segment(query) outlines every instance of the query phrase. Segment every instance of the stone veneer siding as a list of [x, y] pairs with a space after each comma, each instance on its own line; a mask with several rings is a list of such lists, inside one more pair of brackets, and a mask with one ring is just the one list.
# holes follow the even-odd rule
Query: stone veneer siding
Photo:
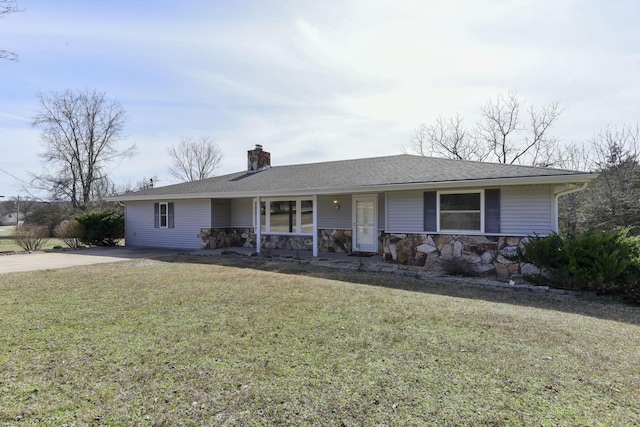
[[524, 274], [533, 274], [539, 271], [530, 264], [521, 264], [507, 259], [504, 255], [513, 255], [527, 237], [489, 236], [450, 235], [408, 234], [385, 234], [383, 240], [383, 259], [401, 264], [431, 268], [442, 266], [449, 270], [469, 271], [479, 275], [492, 276], [506, 280]]
[[319, 238], [319, 252], [327, 252], [350, 253], [352, 252], [352, 230], [336, 229], [324, 229], [318, 230]]
[[[200, 234], [201, 242], [201, 249], [216, 249], [236, 247], [256, 248], [256, 241], [257, 237], [253, 228], [201, 228]], [[270, 235], [261, 235], [261, 249], [283, 249], [313, 251], [313, 240], [311, 236]]]
[[[323, 229], [318, 230], [319, 238], [319, 252], [328, 252], [351, 253], [353, 248], [352, 239], [352, 229]], [[382, 231], [378, 231], [378, 236], [379, 248], [382, 248], [383, 244], [384, 233]], [[380, 250], [377, 252], [382, 256], [382, 251]]]
[[202, 228], [200, 232], [201, 244], [201, 249], [216, 249], [234, 247], [256, 247], [256, 236], [252, 228]]
[[291, 250], [308, 251], [313, 251], [313, 240], [312, 236], [281, 235], [268, 234], [270, 235], [261, 235], [261, 248], [266, 250], [277, 249]]

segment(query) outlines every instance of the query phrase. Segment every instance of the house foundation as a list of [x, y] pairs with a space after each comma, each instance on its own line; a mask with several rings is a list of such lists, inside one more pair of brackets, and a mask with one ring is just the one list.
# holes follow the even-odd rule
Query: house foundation
[[[427, 269], [442, 268], [453, 274], [467, 274], [483, 276], [492, 276], [502, 280], [509, 280], [525, 274], [535, 273], [537, 269], [532, 265], [509, 260], [508, 256], [515, 255], [517, 251], [526, 241], [527, 237], [505, 236], [487, 236], [385, 233], [381, 231], [378, 233], [379, 245], [379, 255], [383, 261]], [[253, 228], [202, 228], [200, 233], [202, 249], [216, 249], [236, 247], [257, 248], [256, 235]], [[320, 229], [318, 233], [318, 250], [322, 253], [343, 253], [347, 254], [352, 252], [352, 230], [340, 229]], [[275, 235], [270, 234], [261, 236], [260, 248], [266, 250], [286, 250], [313, 251], [312, 236]]]
[[276, 235], [271, 234], [261, 236], [261, 248], [268, 250], [277, 249], [284, 250], [307, 251], [313, 251], [313, 238], [310, 236], [302, 236]]
[[246, 247], [244, 248], [256, 247], [256, 237], [253, 228], [201, 228], [200, 234], [201, 244], [201, 249], [218, 249], [234, 247]]
[[502, 280], [508, 280], [515, 277], [519, 277], [524, 272], [534, 269], [531, 265], [509, 260], [505, 256], [515, 255], [517, 251], [526, 241], [527, 237], [490, 236], [449, 235], [413, 234], [391, 234], [384, 235], [382, 254], [384, 260], [412, 266], [431, 268], [441, 266], [447, 271], [454, 274], [469, 274], [483, 276], [494, 276]]
[[323, 229], [318, 231], [319, 237], [319, 252], [351, 253], [352, 243], [352, 230], [336, 229]]

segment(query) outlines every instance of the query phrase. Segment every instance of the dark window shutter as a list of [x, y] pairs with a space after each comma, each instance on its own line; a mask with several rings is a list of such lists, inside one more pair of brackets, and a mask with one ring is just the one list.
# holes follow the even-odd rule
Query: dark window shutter
[[168, 228], [174, 228], [174, 203], [168, 203]]
[[485, 233], [500, 233], [500, 189], [489, 189], [485, 191]]
[[424, 192], [424, 231], [428, 231], [437, 232], [437, 193], [434, 191], [430, 191], [428, 192]]
[[154, 226], [155, 228], [159, 228], [159, 203], [154, 203]]

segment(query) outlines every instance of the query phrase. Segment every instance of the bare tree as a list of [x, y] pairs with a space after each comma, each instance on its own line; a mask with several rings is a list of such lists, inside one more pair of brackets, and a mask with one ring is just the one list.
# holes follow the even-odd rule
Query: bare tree
[[596, 169], [599, 173], [599, 177], [590, 187], [588, 208], [594, 221], [593, 226], [603, 229], [615, 229], [621, 227], [631, 227], [634, 234], [640, 234], [640, 188], [638, 181], [640, 174], [640, 128], [637, 124], [633, 126], [623, 126], [619, 128], [607, 128], [595, 135], [591, 142], [594, 155]]
[[[588, 228], [588, 224], [590, 219], [585, 208], [585, 197], [591, 189], [589, 188], [585, 191], [575, 192], [564, 195], [559, 199], [558, 220], [559, 232], [563, 235], [573, 235]], [[591, 154], [587, 145], [574, 143], [566, 146], [561, 150], [558, 151], [557, 162], [555, 166], [568, 170], [577, 171], [589, 171], [593, 170], [595, 166], [591, 158]]]
[[135, 144], [120, 150], [117, 143], [121, 136], [126, 119], [124, 109], [117, 101], [106, 98], [105, 94], [86, 89], [84, 90], [70, 90], [39, 95], [41, 111], [34, 117], [33, 126], [40, 129], [45, 150], [41, 155], [45, 171], [39, 175], [32, 174], [32, 181], [34, 186], [49, 193], [53, 200], [69, 200], [75, 209], [82, 209], [90, 202], [108, 193], [113, 187], [108, 177], [108, 166], [112, 161], [135, 154]]
[[464, 126], [462, 117], [457, 114], [455, 118], [447, 119], [439, 117], [434, 125], [427, 125], [423, 123], [415, 130], [412, 142], [414, 151], [423, 156], [429, 156], [434, 155], [447, 158], [483, 161], [487, 155], [486, 150], [482, 150], [478, 145], [475, 135], [469, 132]]
[[[10, 14], [23, 11], [17, 7], [17, 0], [0, 0], [0, 20]], [[15, 52], [8, 51], [0, 49], [0, 59], [4, 59], [16, 61], [18, 60], [18, 54]]]
[[556, 121], [562, 111], [557, 100], [537, 110], [533, 107], [529, 107], [527, 123], [522, 117], [524, 104], [513, 91], [505, 95], [498, 95], [494, 101], [489, 100], [482, 109], [482, 119], [478, 125], [477, 138], [484, 143], [491, 153], [490, 157], [500, 163], [511, 164], [524, 164], [540, 166], [551, 166], [553, 162], [553, 155], [558, 141], [549, 134], [550, 129]]
[[578, 171], [590, 171], [595, 170], [596, 166], [593, 160], [589, 145], [590, 144], [574, 143], [565, 145], [562, 149], [558, 149], [556, 153], [557, 157], [555, 163], [557, 167], [567, 170]]
[[557, 140], [548, 134], [562, 111], [558, 102], [553, 102], [537, 110], [531, 106], [528, 110], [528, 114], [523, 118], [524, 103], [513, 91], [505, 95], [498, 95], [495, 100], [489, 100], [481, 109], [481, 119], [472, 131], [466, 130], [460, 115], [450, 119], [439, 118], [434, 125], [421, 125], [415, 131], [411, 150], [423, 156], [432, 155], [455, 159], [482, 161], [486, 160], [511, 164], [524, 164], [540, 166], [552, 166], [557, 157]]
[[221, 162], [223, 157], [223, 153], [213, 139], [208, 137], [201, 137], [197, 139], [190, 137], [182, 137], [179, 144], [169, 147], [168, 152], [173, 162], [169, 168], [169, 173], [174, 177], [184, 182], [194, 181], [203, 179], [214, 176], [214, 171], [221, 166]]

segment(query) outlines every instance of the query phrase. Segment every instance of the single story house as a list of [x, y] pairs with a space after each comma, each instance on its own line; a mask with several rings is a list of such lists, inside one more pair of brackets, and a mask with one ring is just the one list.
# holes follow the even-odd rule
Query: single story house
[[596, 174], [558, 169], [434, 158], [404, 154], [391, 156], [271, 167], [270, 154], [257, 145], [248, 152], [248, 168], [240, 172], [195, 181], [121, 194], [109, 199], [125, 203], [125, 241], [127, 246], [149, 246], [194, 249], [211, 249], [237, 246], [252, 247], [258, 252], [285, 249], [308, 252], [314, 256], [327, 252], [377, 254], [386, 260], [413, 265], [427, 265], [444, 260], [461, 259], [477, 272], [505, 277], [519, 273], [521, 266], [514, 265], [499, 254], [514, 250], [522, 239], [535, 233], [544, 235], [558, 230], [558, 197], [585, 188]]
[[25, 214], [22, 212], [16, 213], [18, 212], [10, 212], [3, 214], [0, 218], [0, 225], [16, 225], [19, 223], [23, 223], [25, 218]]

